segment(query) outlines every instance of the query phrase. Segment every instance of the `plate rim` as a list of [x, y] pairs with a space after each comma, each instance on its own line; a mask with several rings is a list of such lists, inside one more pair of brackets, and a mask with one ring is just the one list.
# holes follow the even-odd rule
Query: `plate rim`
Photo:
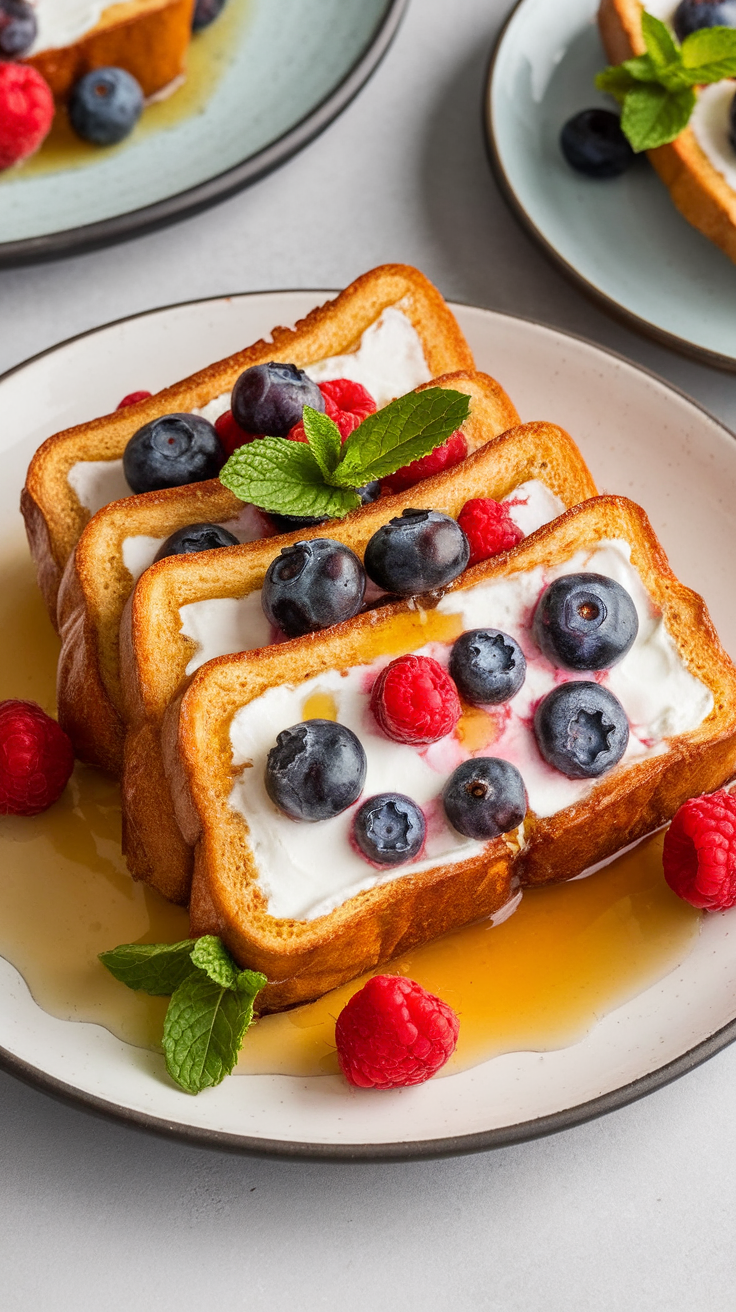
[[507, 32], [517, 13], [530, 0], [516, 0], [493, 44], [484, 81], [481, 111], [483, 134], [490, 166], [499, 189], [510, 210], [552, 264], [596, 305], [604, 310], [616, 321], [663, 346], [699, 363], [704, 363], [728, 373], [736, 373], [736, 355], [725, 355], [697, 345], [688, 339], [667, 331], [631, 310], [612, 296], [602, 291], [593, 284], [562, 255], [537, 225], [517, 194], [505, 170], [498, 145], [493, 112], [493, 82]]
[[[118, 1104], [70, 1084], [40, 1069], [0, 1044], [0, 1070], [67, 1105], [124, 1126], [194, 1146], [251, 1156], [316, 1161], [400, 1161], [434, 1159], [468, 1154], [516, 1145], [575, 1127], [629, 1105], [690, 1072], [736, 1040], [736, 1017], [672, 1060], [607, 1093], [544, 1116], [493, 1129], [430, 1139], [373, 1143], [322, 1143], [299, 1140], [267, 1139], [180, 1123]], [[214, 303], [292, 294], [322, 296], [334, 294], [334, 289], [274, 288], [259, 291], [227, 293], [175, 302], [120, 317], [55, 343], [0, 374], [0, 385], [15, 374], [62, 349], [105, 330], [170, 311]], [[693, 406], [734, 442], [736, 435], [702, 403], [646, 366], [584, 336], [531, 317], [511, 314], [453, 298], [448, 304], [528, 324], [576, 341], [649, 377]]]
[[367, 44], [343, 77], [312, 110], [272, 142], [232, 167], [191, 187], [148, 205], [92, 223], [34, 237], [0, 242], [0, 270], [79, 255], [140, 236], [191, 217], [229, 198], [285, 163], [319, 135], [344, 111], [375, 72], [390, 48], [409, 5], [409, 0], [386, 0], [386, 6]]

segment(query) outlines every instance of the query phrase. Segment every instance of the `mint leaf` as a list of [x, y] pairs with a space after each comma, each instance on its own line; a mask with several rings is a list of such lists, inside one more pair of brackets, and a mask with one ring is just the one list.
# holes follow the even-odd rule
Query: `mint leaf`
[[239, 969], [228, 951], [218, 937], [210, 935], [206, 935], [197, 939], [191, 955], [191, 960], [194, 966], [204, 971], [215, 982], [226, 988], [234, 988]]
[[642, 14], [642, 33], [648, 53], [657, 70], [666, 69], [669, 65], [680, 63], [680, 51], [667, 27], [663, 22], [644, 10]]
[[192, 961], [192, 952], [198, 941], [192, 939], [173, 944], [127, 944], [99, 954], [99, 959], [115, 978], [132, 989], [145, 992], [152, 995], [171, 995], [180, 985], [196, 969]]
[[598, 90], [611, 95], [621, 103], [625, 98], [626, 94], [638, 85], [636, 78], [626, 69], [625, 65], [609, 66], [597, 75], [594, 82]]
[[180, 984], [172, 997], [164, 1023], [163, 1047], [167, 1070], [174, 1081], [187, 1092], [194, 1094], [220, 1083], [235, 1065], [245, 1032], [252, 1020], [254, 999], [265, 981], [263, 976], [251, 971], [242, 971], [236, 976], [234, 988], [224, 988], [202, 971], [198, 971]]
[[681, 48], [682, 67], [686, 70], [691, 85], [700, 85], [712, 83], [728, 78], [736, 77], [736, 29], [724, 27], [712, 27], [698, 30], [686, 37]]
[[408, 464], [430, 453], [464, 423], [469, 411], [470, 399], [466, 394], [443, 388], [434, 387], [407, 394], [379, 411], [367, 417], [343, 444], [343, 458], [331, 478], [340, 486], [358, 486], [389, 475]]
[[324, 479], [328, 481], [340, 459], [342, 444], [340, 431], [335, 422], [326, 415], [315, 410], [305, 404], [303, 412], [303, 425], [310, 449], [319, 467]]
[[695, 93], [691, 88], [672, 93], [658, 84], [643, 85], [626, 94], [621, 117], [621, 126], [633, 149], [638, 152], [655, 148], [674, 140], [687, 124], [695, 102]]
[[341, 517], [361, 504], [356, 492], [342, 487], [331, 487], [326, 484], [311, 448], [306, 444], [276, 437], [266, 437], [254, 441], [236, 450], [222, 469], [219, 480], [240, 499], [256, 505], [265, 510], [279, 513], [323, 517]]
[[617, 67], [627, 71], [635, 81], [643, 82], [657, 81], [657, 69], [650, 55], [643, 55], [630, 58]]

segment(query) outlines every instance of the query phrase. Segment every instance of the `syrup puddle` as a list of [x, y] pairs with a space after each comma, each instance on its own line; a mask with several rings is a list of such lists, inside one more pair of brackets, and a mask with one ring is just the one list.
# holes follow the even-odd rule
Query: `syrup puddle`
[[[527, 892], [514, 916], [494, 929], [488, 922], [473, 925], [400, 957], [381, 970], [409, 975], [452, 1005], [461, 1016], [460, 1040], [445, 1074], [468, 1068], [503, 1052], [557, 1049], [581, 1040], [598, 1019], [659, 980], [681, 963], [693, 946], [699, 930], [700, 914], [672, 894], [662, 877], [660, 832], [587, 879]], [[157, 1049], [168, 1000], [132, 992], [115, 981], [96, 959], [98, 953], [124, 942], [176, 941], [188, 936], [188, 914], [129, 877], [120, 849], [119, 786], [95, 770], [79, 765], [63, 798], [45, 814], [34, 818], [0, 817], [0, 954], [20, 971], [39, 1007], [64, 1020], [96, 1022], [132, 1045]], [[0, 697], [27, 696], [53, 711], [57, 648], [24, 548], [19, 547], [0, 561], [0, 627], [5, 639], [0, 659]], [[260, 1020], [247, 1035], [237, 1069], [239, 1073], [327, 1074], [338, 1070], [334, 1052], [334, 1018], [364, 980], [357, 980], [309, 1005]], [[324, 716], [328, 706], [308, 708]]]

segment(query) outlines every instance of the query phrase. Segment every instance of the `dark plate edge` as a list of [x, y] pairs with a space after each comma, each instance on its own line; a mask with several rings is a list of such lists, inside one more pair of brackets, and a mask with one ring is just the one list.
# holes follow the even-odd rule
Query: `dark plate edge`
[[[318, 1144], [301, 1141], [272, 1140], [182, 1125], [144, 1112], [138, 1112], [84, 1092], [38, 1069], [0, 1045], [0, 1070], [67, 1105], [116, 1123], [195, 1146], [252, 1156], [317, 1161], [402, 1161], [452, 1157], [505, 1147], [558, 1133], [623, 1108], [692, 1071], [736, 1040], [736, 1018], [675, 1059], [623, 1086], [590, 1100], [540, 1118], [490, 1130], [438, 1139], [365, 1144]], [[736, 435], [701, 403], [651, 369], [585, 337], [530, 318], [493, 310], [494, 314], [532, 324], [584, 344], [639, 371], [686, 400], [733, 439]], [[270, 293], [235, 292], [230, 295], [196, 298], [124, 316], [61, 341], [0, 374], [1, 382], [55, 351], [112, 326], [186, 306]], [[313, 293], [311, 288], [269, 289], [275, 295], [296, 291]], [[485, 308], [452, 299], [448, 305], [472, 309]], [[313, 291], [315, 298], [334, 295], [334, 289]]]
[[515, 192], [505, 172], [497, 145], [493, 121], [492, 100], [492, 84], [496, 66], [507, 29], [526, 0], [516, 0], [498, 35], [492, 50], [483, 89], [482, 116], [483, 133], [490, 165], [499, 189], [511, 211], [553, 265], [560, 271], [595, 304], [606, 311], [612, 318], [642, 335], [699, 363], [704, 363], [730, 373], [736, 373], [736, 357], [717, 353], [670, 333], [636, 314], [593, 285], [571, 264], [556, 249], [541, 232]]
[[379, 66], [393, 41], [410, 0], [390, 0], [368, 45], [339, 84], [304, 118], [275, 141], [234, 167], [193, 187], [150, 205], [91, 224], [54, 233], [0, 244], [0, 268], [14, 267], [81, 254], [118, 242], [128, 240], [190, 217], [226, 199], [274, 170], [306, 146], [330, 125], [348, 106]]

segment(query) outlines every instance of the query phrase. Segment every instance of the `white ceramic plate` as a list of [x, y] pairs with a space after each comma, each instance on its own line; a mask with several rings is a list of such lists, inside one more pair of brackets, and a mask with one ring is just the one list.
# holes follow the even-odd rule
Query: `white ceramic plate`
[[[733, 914], [710, 915], [692, 953], [677, 971], [601, 1021], [583, 1041], [559, 1052], [507, 1054], [469, 1071], [429, 1082], [418, 1089], [383, 1093], [350, 1090], [339, 1077], [241, 1076], [193, 1099], [164, 1080], [162, 1058], [121, 1042], [99, 1027], [54, 1020], [36, 1006], [16, 969], [0, 959], [0, 1058], [7, 1069], [53, 1093], [156, 1131], [234, 1149], [307, 1156], [384, 1158], [469, 1151], [551, 1132], [614, 1108], [681, 1074], [736, 1037], [736, 955], [729, 935]], [[736, 442], [729, 432], [686, 397], [624, 360], [556, 330], [481, 309], [457, 306], [456, 312], [481, 368], [500, 378], [525, 419], [556, 420], [576, 437], [601, 489], [622, 492], [644, 503], [681, 579], [704, 594], [725, 644], [736, 655], [736, 612], [731, 567], [736, 515]], [[68, 342], [13, 371], [0, 381], [2, 480], [0, 484], [0, 553], [19, 539], [18, 496], [30, 454], [51, 432], [112, 409], [122, 394], [143, 387], [155, 390], [302, 315], [328, 293], [282, 292], [203, 301], [125, 320]]]
[[598, 104], [612, 108], [612, 101], [594, 89], [594, 75], [607, 64], [596, 26], [597, 0], [521, 0], [502, 32], [491, 63], [485, 97], [486, 128], [492, 162], [500, 184], [513, 209], [551, 257], [606, 308], [667, 345], [728, 370], [736, 371], [736, 265], [678, 214], [667, 191], [644, 158], [622, 177], [602, 182], [588, 179], [570, 169], [559, 151], [558, 138], [563, 123], [575, 112]]

